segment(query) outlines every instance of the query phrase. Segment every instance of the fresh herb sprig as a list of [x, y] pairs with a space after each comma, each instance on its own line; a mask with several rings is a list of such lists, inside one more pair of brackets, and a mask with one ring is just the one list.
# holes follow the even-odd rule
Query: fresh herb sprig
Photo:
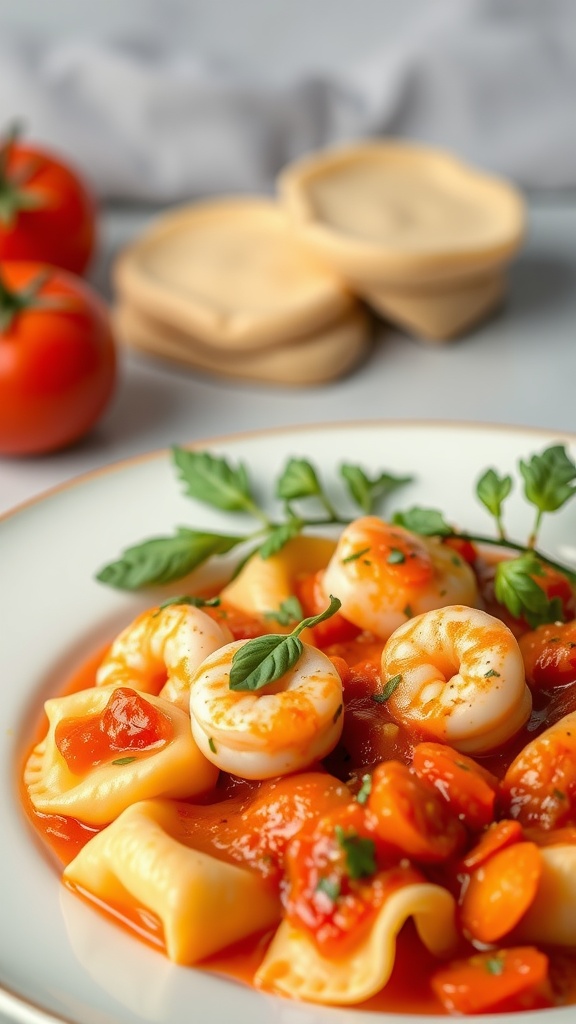
[[236, 691], [255, 691], [279, 679], [296, 664], [303, 652], [303, 644], [299, 637], [305, 628], [315, 626], [335, 614], [341, 606], [341, 601], [330, 595], [330, 605], [318, 615], [305, 618], [288, 634], [266, 634], [248, 641], [236, 651], [232, 659], [229, 681], [229, 689]]
[[[274, 496], [284, 504], [284, 519], [274, 520], [263, 510], [256, 497], [245, 464], [232, 465], [225, 457], [173, 447], [172, 457], [186, 495], [218, 510], [250, 517], [255, 521], [255, 528], [232, 534], [203, 531], [181, 526], [172, 535], [156, 537], [127, 548], [118, 559], [104, 566], [97, 574], [98, 581], [119, 589], [135, 590], [149, 586], [167, 584], [183, 578], [212, 558], [225, 555], [241, 545], [248, 548], [241, 565], [257, 551], [263, 559], [274, 555], [290, 540], [308, 528], [347, 524], [351, 518], [337, 511], [313, 465], [304, 458], [290, 458], [276, 481]], [[381, 501], [414, 478], [384, 473], [371, 479], [359, 465], [343, 464], [340, 471], [348, 499], [364, 513], [375, 511]]]
[[558, 511], [576, 494], [576, 465], [568, 455], [564, 445], [558, 444], [519, 462], [525, 500], [536, 509], [533, 527], [526, 545], [509, 539], [504, 524], [504, 503], [513, 490], [514, 482], [510, 475], [501, 476], [492, 468], [486, 470], [476, 483], [476, 495], [495, 521], [497, 537], [453, 530], [439, 510], [416, 507], [394, 515], [393, 521], [421, 535], [449, 537], [464, 541], [507, 548], [518, 553], [518, 557], [501, 561], [497, 565], [494, 585], [496, 598], [515, 617], [525, 619], [532, 628], [544, 623], [561, 620], [563, 616], [562, 603], [558, 597], [549, 597], [537, 579], [545, 575], [544, 565], [560, 572], [574, 584], [576, 580], [576, 572], [537, 550], [536, 545], [544, 514]]

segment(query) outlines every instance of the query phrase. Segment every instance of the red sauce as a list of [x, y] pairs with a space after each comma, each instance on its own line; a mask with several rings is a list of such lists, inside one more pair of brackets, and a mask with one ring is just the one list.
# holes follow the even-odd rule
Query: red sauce
[[[423, 739], [393, 723], [385, 704], [373, 699], [381, 686], [379, 667], [382, 644], [342, 621], [324, 635], [325, 649], [342, 674], [346, 709], [344, 732], [339, 745], [318, 771], [264, 783], [249, 783], [222, 774], [217, 789], [200, 805], [179, 801], [180, 841], [222, 859], [250, 866], [274, 885], [279, 884], [287, 844], [299, 828], [304, 841], [321, 815], [337, 815], [349, 805], [350, 794], [336, 779], [357, 778], [383, 761], [411, 764], [414, 747]], [[66, 759], [80, 772], [114, 754], [130, 756], [130, 751], [144, 752], [170, 740], [170, 722], [147, 701], [139, 707], [128, 689], [121, 697], [125, 708], [113, 704], [102, 714], [81, 722], [63, 721], [57, 740]], [[409, 922], [399, 935], [393, 974], [382, 992], [352, 1010], [446, 1015], [432, 989], [430, 981], [440, 962], [426, 951]], [[518, 751], [536, 734], [576, 706], [576, 683], [558, 690], [536, 692], [532, 717], [523, 731], [505, 748], [481, 759], [486, 769], [500, 779]], [[61, 815], [46, 815], [35, 811], [24, 791], [22, 802], [36, 830], [65, 865], [98, 830]], [[271, 937], [270, 933], [249, 938], [209, 958], [202, 967], [249, 984]], [[104, 906], [90, 894], [78, 890], [78, 894], [133, 933], [156, 947], [163, 947], [162, 925], [155, 915], [140, 907]], [[576, 953], [549, 951], [555, 1005], [576, 1002]], [[70, 693], [93, 685], [102, 650], [90, 657], [62, 690]], [[258, 626], [254, 617], [224, 612], [235, 636], [257, 636]], [[383, 898], [397, 879], [393, 871], [381, 888]], [[301, 588], [309, 603], [313, 602], [314, 584]], [[439, 881], [450, 887], [453, 881], [439, 868]], [[371, 922], [376, 905], [367, 903], [367, 920]], [[130, 725], [140, 713], [140, 725], [134, 729]], [[576, 834], [576, 825], [563, 831], [568, 835]], [[526, 829], [525, 839], [538, 842]], [[224, 613], [213, 610], [215, 618]], [[45, 732], [45, 722], [37, 738]]]

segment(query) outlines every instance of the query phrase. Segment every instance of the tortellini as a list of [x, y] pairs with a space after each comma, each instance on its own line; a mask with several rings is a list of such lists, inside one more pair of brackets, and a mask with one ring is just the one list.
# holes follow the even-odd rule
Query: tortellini
[[125, 811], [116, 821], [90, 840], [64, 871], [64, 881], [90, 893], [106, 904], [121, 908], [137, 905], [153, 912], [162, 922], [167, 956], [178, 964], [192, 964], [253, 933], [275, 925], [281, 914], [278, 896], [259, 874], [215, 858], [184, 845], [177, 838], [183, 835], [179, 821], [177, 805], [168, 801], [157, 800], [137, 803]]
[[285, 919], [280, 926], [264, 959], [255, 976], [255, 985], [295, 999], [338, 1005], [351, 1005], [367, 999], [386, 985], [394, 965], [397, 935], [407, 920], [412, 917], [421, 941], [435, 955], [444, 955], [456, 948], [458, 938], [455, 923], [455, 900], [449, 892], [437, 885], [425, 882], [417, 883], [412, 881], [390, 894], [379, 911], [367, 936], [348, 953], [337, 959], [329, 959], [320, 952], [311, 937]]
[[84, 690], [45, 702], [45, 709], [49, 723], [47, 735], [32, 751], [25, 766], [24, 780], [33, 808], [44, 813], [68, 815], [90, 825], [105, 825], [112, 821], [124, 810], [136, 801], [161, 796], [180, 798], [196, 796], [214, 787], [219, 770], [203, 756], [192, 737], [188, 715], [168, 701], [149, 694], [139, 694], [169, 719], [173, 730], [173, 737], [165, 746], [134, 758], [118, 758], [98, 765], [79, 775], [72, 773], [56, 744], [55, 735], [57, 724], [68, 718], [80, 718], [102, 713], [116, 687], [112, 685]]

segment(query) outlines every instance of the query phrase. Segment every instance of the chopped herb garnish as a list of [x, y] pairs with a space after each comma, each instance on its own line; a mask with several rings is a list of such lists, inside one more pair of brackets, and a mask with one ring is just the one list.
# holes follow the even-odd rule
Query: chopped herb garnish
[[566, 799], [566, 793], [556, 788], [553, 789], [553, 794], [558, 800], [562, 800], [562, 801]]
[[372, 699], [378, 703], [382, 703], [386, 702], [396, 689], [402, 680], [402, 675], [398, 674], [390, 678], [382, 688], [380, 691], [372, 695]]
[[373, 875], [377, 869], [375, 854], [375, 843], [372, 839], [359, 836], [355, 831], [345, 832], [342, 826], [336, 826], [335, 835], [338, 844], [345, 854], [346, 862], [346, 870], [349, 877], [355, 880]]
[[318, 882], [316, 888], [316, 892], [322, 892], [333, 904], [338, 898], [341, 891], [341, 886], [339, 880], [326, 877], [322, 877]]
[[304, 650], [299, 635], [305, 628], [312, 627], [329, 618], [336, 613], [342, 604], [337, 598], [330, 596], [330, 604], [325, 610], [317, 615], [303, 619], [289, 634], [268, 634], [249, 640], [234, 653], [231, 666], [229, 686], [232, 691], [251, 691], [258, 690], [270, 683], [278, 680], [296, 664]]
[[347, 556], [341, 560], [343, 565], [344, 564], [355, 561], [359, 559], [366, 554], [371, 550], [370, 545], [353, 553]]
[[408, 618], [412, 618], [413, 616], [413, 612], [412, 607], [408, 604], [404, 607], [403, 612], [403, 614]]
[[390, 564], [403, 564], [406, 560], [406, 556], [402, 550], [398, 548], [393, 547], [390, 551], [387, 558], [387, 562]]
[[370, 774], [366, 774], [362, 776], [362, 785], [356, 797], [358, 803], [365, 805], [371, 792], [372, 782], [372, 778]]
[[501, 975], [505, 968], [504, 960], [501, 957], [495, 956], [486, 959], [484, 963], [487, 973], [494, 975]]
[[333, 717], [333, 723], [335, 724], [343, 713], [343, 704], [341, 703], [338, 707]]
[[136, 761], [137, 758], [134, 756], [127, 756], [116, 759], [111, 762], [114, 765], [126, 765]]
[[492, 669], [491, 669], [484, 673], [484, 678], [500, 677], [500, 673]]
[[210, 737], [208, 743], [210, 749], [212, 753], [216, 754], [217, 752], [216, 746], [214, 741], [212, 737]]
[[299, 600], [294, 594], [281, 602], [280, 606], [277, 610], [265, 612], [264, 618], [276, 621], [281, 625], [288, 626], [300, 621], [303, 617], [303, 610]]

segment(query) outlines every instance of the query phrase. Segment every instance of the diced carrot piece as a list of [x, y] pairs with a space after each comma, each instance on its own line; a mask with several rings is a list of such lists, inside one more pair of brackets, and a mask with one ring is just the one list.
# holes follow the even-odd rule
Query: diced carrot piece
[[524, 837], [522, 828], [517, 821], [505, 819], [490, 826], [482, 835], [478, 842], [461, 860], [461, 866], [465, 869], [472, 870], [477, 868], [499, 851], [515, 843], [521, 842]]
[[462, 928], [472, 939], [485, 943], [494, 943], [511, 931], [529, 908], [535, 897], [541, 875], [542, 863], [539, 849], [534, 843], [520, 842], [502, 849], [473, 871], [463, 895], [460, 911]]
[[436, 972], [431, 981], [432, 987], [438, 999], [448, 1012], [459, 1014], [477, 1014], [491, 1012], [535, 1009], [551, 1006], [547, 983], [548, 961], [545, 955], [533, 947], [520, 947], [476, 954], [465, 960], [455, 961]]
[[413, 767], [418, 776], [434, 786], [448, 802], [456, 815], [473, 831], [479, 831], [493, 821], [495, 803], [499, 786], [498, 779], [470, 758], [441, 743], [426, 742], [418, 744], [414, 749]]
[[408, 856], [418, 861], [431, 863], [443, 861], [461, 849], [466, 840], [465, 829], [436, 790], [421, 780], [399, 761], [388, 761], [378, 766], [373, 774], [371, 791], [368, 801], [368, 808], [374, 818], [374, 829], [379, 837]]

